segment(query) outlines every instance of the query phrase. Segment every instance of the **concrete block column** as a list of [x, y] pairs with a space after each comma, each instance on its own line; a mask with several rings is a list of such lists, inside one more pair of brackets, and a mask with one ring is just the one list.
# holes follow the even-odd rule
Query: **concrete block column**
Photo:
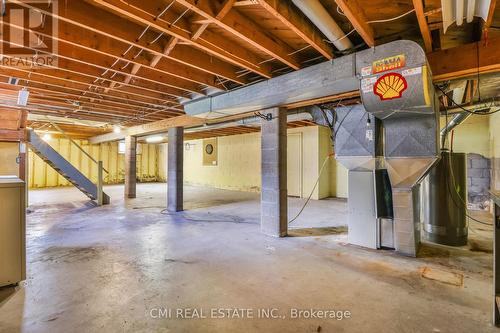
[[125, 139], [125, 189], [124, 194], [125, 198], [136, 198], [136, 184], [137, 180], [136, 173], [136, 158], [137, 142], [137, 138], [132, 136], [127, 136]]
[[183, 137], [184, 129], [181, 127], [177, 127], [168, 129], [168, 177], [167, 210], [170, 212], [177, 212], [183, 210]]
[[262, 111], [263, 114], [272, 114], [272, 120], [262, 120], [261, 143], [261, 170], [262, 174], [261, 207], [261, 230], [264, 234], [275, 237], [283, 237], [287, 235], [288, 224], [287, 213], [287, 120], [286, 109], [278, 108], [274, 108]]

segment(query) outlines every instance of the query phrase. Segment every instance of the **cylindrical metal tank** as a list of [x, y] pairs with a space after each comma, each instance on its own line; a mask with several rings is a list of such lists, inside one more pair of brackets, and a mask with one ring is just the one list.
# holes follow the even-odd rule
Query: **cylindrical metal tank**
[[467, 244], [468, 230], [466, 218], [467, 179], [466, 170], [466, 154], [462, 153], [452, 153], [445, 151], [441, 153], [441, 159], [430, 172], [423, 186], [424, 232], [424, 239], [439, 244], [453, 246], [462, 246]]

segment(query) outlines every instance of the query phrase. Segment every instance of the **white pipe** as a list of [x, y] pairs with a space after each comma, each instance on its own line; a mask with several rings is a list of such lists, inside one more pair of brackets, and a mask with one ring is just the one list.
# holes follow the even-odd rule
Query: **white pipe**
[[353, 46], [351, 42], [347, 37], [343, 38], [345, 34], [327, 11], [318, 0], [292, 0], [293, 3], [304, 13], [333, 44], [337, 49], [343, 51], [352, 48]]

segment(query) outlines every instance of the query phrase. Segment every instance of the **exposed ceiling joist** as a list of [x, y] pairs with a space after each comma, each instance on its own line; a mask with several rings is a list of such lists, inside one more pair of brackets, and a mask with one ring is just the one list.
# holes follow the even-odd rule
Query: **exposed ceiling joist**
[[424, 10], [423, 0], [413, 0], [413, 5], [415, 9], [415, 14], [416, 14], [420, 30], [423, 40], [426, 52], [432, 52], [433, 48], [432, 47], [432, 39], [430, 30], [427, 21]]
[[11, 68], [0, 65], [1, 72], [6, 75], [10, 75], [22, 80], [43, 83], [47, 83], [65, 88], [79, 90], [82, 98], [86, 97], [107, 101], [105, 100], [114, 101], [132, 107], [136, 105], [146, 106], [157, 105], [179, 105], [179, 103], [167, 96], [157, 93], [132, 89], [122, 86], [116, 86], [116, 88], [108, 88], [108, 91], [102, 93], [106, 87], [105, 82], [100, 81], [95, 83], [90, 83], [83, 80], [87, 77], [79, 77], [70, 73], [48, 69], [35, 69], [27, 70], [20, 68]]
[[500, 49], [500, 37], [494, 39], [490, 39], [488, 43], [481, 42], [472, 43], [449, 49], [434, 52], [428, 54], [428, 60], [431, 66], [433, 77], [435, 81], [441, 81], [484, 73], [500, 71], [500, 52], [497, 51]]
[[[137, 1], [126, 3], [119, 0], [90, 0], [93, 2], [113, 12], [117, 13], [143, 25], [152, 27], [156, 30], [177, 38], [182, 41], [212, 55], [220, 58], [232, 64], [249, 70], [265, 77], [271, 77], [270, 68], [264, 64], [259, 64], [262, 60], [251, 52], [226, 39], [219, 35], [206, 31], [203, 37], [195, 41], [191, 41], [191, 31], [179, 27], [168, 22], [163, 19], [155, 19], [156, 15], [161, 13], [162, 9], [159, 9], [157, 5], [154, 1]], [[138, 6], [133, 5], [137, 2]]]
[[260, 5], [294, 32], [321, 54], [328, 59], [332, 59], [333, 55], [332, 48], [324, 41], [322, 36], [318, 29], [314, 26], [302, 15], [293, 7], [289, 1], [281, 0], [258, 0]]
[[493, 21], [493, 20], [495, 13], [496, 4], [496, 0], [491, 0], [489, 8], [488, 13], [487, 19], [485, 21], [482, 26], [483, 34], [482, 38], [487, 33]]
[[335, 1], [344, 14], [352, 24], [354, 28], [363, 39], [367, 45], [371, 47], [375, 46], [375, 41], [374, 32], [372, 28], [368, 23], [363, 10], [356, 0], [335, 0]]
[[[225, 0], [221, 7], [221, 8], [218, 9], [218, 13], [214, 16], [216, 20], [221, 20], [231, 9], [236, 1], [237, 0]], [[190, 38], [194, 41], [198, 39], [208, 27], [210, 24], [210, 20], [207, 20], [207, 22], [201, 23], [201, 25], [194, 31], [192, 37]]]
[[121, 133], [110, 133], [91, 138], [89, 143], [95, 144], [103, 142], [120, 140], [124, 138], [129, 135], [134, 136], [151, 134], [168, 131], [168, 128], [179, 127], [187, 127], [198, 126], [203, 125], [205, 121], [202, 119], [185, 115], [152, 123], [131, 127], [127, 129]]
[[[59, 8], [59, 14], [56, 14], [42, 8], [37, 8], [38, 11], [45, 15], [53, 16], [59, 20], [89, 30], [96, 34], [105, 36], [146, 51], [154, 55], [158, 55], [164, 59], [173, 61], [180, 64], [242, 84], [246, 82], [245, 78], [238, 77], [236, 73], [240, 68], [233, 65], [217, 59], [213, 59], [204, 53], [192, 48], [185, 48], [164, 56], [162, 38], [155, 43], [151, 43], [158, 37], [158, 33], [151, 31], [144, 32], [145, 27], [121, 17], [112, 14], [108, 11], [94, 6], [81, 0], [75, 0], [69, 5]], [[28, 8], [35, 8], [27, 3], [20, 2], [16, 0], [12, 0]], [[92, 12], [92, 16], [87, 14]], [[143, 38], [138, 38], [141, 34]], [[125, 48], [122, 52], [126, 52]], [[168, 62], [164, 64], [167, 66]]]
[[296, 70], [300, 68], [300, 62], [294, 54], [292, 49], [282, 41], [276, 38], [271, 37], [261, 28], [257, 24], [241, 14], [235, 11], [231, 11], [227, 10], [223, 18], [217, 18], [217, 14], [214, 14], [211, 5], [210, 0], [177, 0], [177, 1], [196, 13], [211, 21], [212, 23], [229, 32], [256, 48], [274, 58], [282, 62], [288, 66]]

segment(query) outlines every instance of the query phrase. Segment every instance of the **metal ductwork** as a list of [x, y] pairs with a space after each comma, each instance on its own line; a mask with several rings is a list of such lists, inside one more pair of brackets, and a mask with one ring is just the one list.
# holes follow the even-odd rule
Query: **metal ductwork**
[[455, 115], [445, 127], [440, 131], [441, 141], [441, 147], [445, 149], [446, 136], [447, 138], [448, 133], [452, 131], [452, 130], [463, 122], [470, 117], [472, 113], [470, 112], [465, 111], [463, 112]]
[[366, 111], [381, 120], [384, 131], [384, 160], [391, 182], [394, 213], [394, 243], [396, 251], [405, 255], [416, 256], [419, 247], [421, 218], [420, 213], [420, 183], [439, 158], [439, 105], [432, 83], [430, 69], [424, 52], [418, 44], [410, 41], [401, 41], [396, 50], [391, 43], [377, 47], [372, 52], [361, 54], [356, 58], [361, 78], [361, 96]]
[[[221, 122], [216, 124], [206, 125], [196, 127], [185, 130], [186, 133], [192, 133], [211, 130], [238, 126], [257, 127], [261, 126], [262, 119], [257, 116], [252, 116], [236, 120]], [[287, 122], [313, 120], [313, 116], [308, 108], [303, 108], [299, 110], [293, 110], [287, 113]]]
[[351, 49], [353, 46], [350, 40], [346, 37], [344, 33], [328, 12], [318, 0], [291, 0], [313, 23], [330, 41], [338, 50], [342, 51]]
[[[269, 108], [280, 107], [317, 100], [355, 91], [360, 89], [360, 77], [371, 73], [372, 63], [377, 60], [377, 55], [384, 50], [386, 54], [394, 56], [405, 54], [418, 47], [419, 45], [410, 41], [400, 40], [378, 46], [374, 49], [368, 49], [344, 56], [270, 79], [214, 96], [210, 96], [184, 103], [184, 110], [187, 115], [207, 119], [212, 119], [254, 111], [261, 111]], [[362, 90], [373, 88], [373, 80], [376, 76], [370, 76], [367, 81], [362, 81]], [[407, 77], [416, 76], [418, 68], [404, 73]], [[428, 81], [428, 87], [432, 87], [432, 82]], [[413, 83], [409, 78], [407, 83]]]
[[334, 134], [335, 144], [334, 148], [336, 159], [349, 170], [348, 177], [348, 243], [371, 248], [394, 248], [394, 235], [392, 197], [390, 181], [387, 171], [383, 166], [382, 145], [382, 134], [381, 121], [366, 111], [363, 105], [355, 105], [353, 106], [334, 108], [335, 116]]

